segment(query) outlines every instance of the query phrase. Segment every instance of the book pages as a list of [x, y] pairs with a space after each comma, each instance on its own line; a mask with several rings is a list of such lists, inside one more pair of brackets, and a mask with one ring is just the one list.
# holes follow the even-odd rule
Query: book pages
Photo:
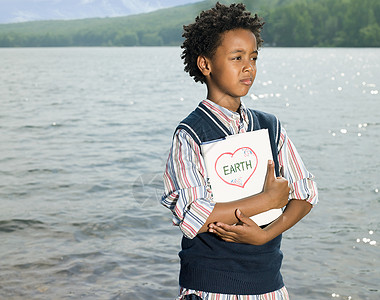
[[[268, 160], [273, 160], [268, 131], [267, 129], [254, 131], [228, 136], [224, 139], [209, 142], [201, 144], [201, 150], [205, 161], [208, 178], [210, 182], [215, 202], [226, 202], [241, 199], [262, 192], [266, 176]], [[268, 224], [280, 216], [283, 209], [274, 209], [256, 215], [250, 218], [259, 226]]]

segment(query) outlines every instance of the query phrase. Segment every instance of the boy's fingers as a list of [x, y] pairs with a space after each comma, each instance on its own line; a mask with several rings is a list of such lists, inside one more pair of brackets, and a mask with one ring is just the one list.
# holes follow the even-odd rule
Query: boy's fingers
[[214, 232], [223, 234], [227, 232], [225, 231], [229, 231], [230, 225], [229, 225], [222, 223], [219, 222], [215, 224], [210, 224], [209, 229], [210, 232]]
[[225, 234], [228, 232], [232, 232], [234, 226], [233, 226], [223, 223], [218, 222], [215, 227], [220, 233]]
[[210, 230], [208, 231], [215, 233], [220, 236], [223, 237], [232, 237], [237, 234], [239, 230], [239, 226], [228, 225], [228, 224], [218, 222], [218, 223], [211, 225], [210, 226]]
[[236, 209], [235, 216], [236, 214], [237, 219], [243, 223], [244, 224], [248, 224], [250, 220], [250, 218], [244, 215], [243, 212], [242, 213], [240, 209]]
[[282, 165], [280, 168], [279, 174], [280, 172], [280, 177], [283, 177], [284, 175], [283, 170], [284, 172], [284, 169]]
[[268, 160], [267, 175], [267, 177], [270, 176], [273, 178], [275, 178], [274, 166], [274, 162], [272, 160]]
[[228, 230], [227, 228], [222, 228], [224, 227], [222, 226], [226, 224], [218, 224], [210, 228], [209, 231], [210, 232], [215, 234], [223, 239], [229, 238], [230, 240], [232, 237], [233, 233]]
[[[240, 227], [245, 225], [248, 226], [257, 226], [257, 224], [249, 217], [245, 215], [244, 214], [240, 209], [237, 209], [235, 212], [235, 214], [237, 218], [240, 222], [239, 222], [241, 226]], [[239, 226], [233, 226], [238, 228], [239, 228]]]

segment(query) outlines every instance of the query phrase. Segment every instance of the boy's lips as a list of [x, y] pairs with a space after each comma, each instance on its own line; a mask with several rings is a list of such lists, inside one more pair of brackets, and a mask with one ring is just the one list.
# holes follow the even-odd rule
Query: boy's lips
[[251, 85], [252, 83], [252, 78], [250, 77], [246, 77], [248, 78], [244, 78], [240, 80], [243, 84], [247, 85]]

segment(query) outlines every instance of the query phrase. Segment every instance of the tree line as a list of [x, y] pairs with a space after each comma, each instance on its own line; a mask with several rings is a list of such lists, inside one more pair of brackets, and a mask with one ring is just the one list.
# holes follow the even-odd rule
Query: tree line
[[287, 6], [275, 8], [274, 10], [267, 13], [265, 17], [266, 23], [266, 28], [263, 34], [268, 43], [274, 45], [288, 47], [288, 46], [311, 47], [315, 46], [320, 47], [380, 47], [380, 1], [376, 0], [320, 0], [309, 2], [297, 2]]
[[[197, 13], [212, 6], [210, 1], [204, 1], [197, 4], [162, 10], [146, 14], [134, 16], [111, 18], [101, 18], [67, 21], [41, 21], [0, 25], [0, 47], [54, 47], [77, 46], [176, 46], [182, 44], [182, 25], [192, 22]], [[301, 0], [289, 1], [282, 5], [258, 6], [257, 2], [250, 0], [245, 0], [248, 9], [259, 14], [266, 22], [262, 34], [266, 45], [288, 47], [380, 47], [380, 1], [376, 0]]]

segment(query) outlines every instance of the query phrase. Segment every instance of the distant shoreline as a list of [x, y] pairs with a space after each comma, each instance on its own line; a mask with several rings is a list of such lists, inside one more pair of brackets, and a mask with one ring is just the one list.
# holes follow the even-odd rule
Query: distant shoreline
[[[160, 46], [180, 46], [183, 40], [182, 36], [183, 24], [190, 24], [199, 12], [214, 5], [214, 1], [209, 0], [187, 5], [179, 6], [136, 15], [131, 15], [123, 17], [113, 17], [65, 20], [33, 21], [17, 23], [0, 24], [0, 47], [107, 47]], [[291, 0], [286, 1], [270, 0], [242, 0], [250, 11], [257, 13], [266, 21], [261, 35], [267, 45], [279, 47], [376, 47], [380, 47], [380, 1], [370, 1], [366, 5], [362, 5], [356, 0], [317, 0], [313, 1]], [[234, 1], [226, 0], [220, 2], [229, 3]]]

